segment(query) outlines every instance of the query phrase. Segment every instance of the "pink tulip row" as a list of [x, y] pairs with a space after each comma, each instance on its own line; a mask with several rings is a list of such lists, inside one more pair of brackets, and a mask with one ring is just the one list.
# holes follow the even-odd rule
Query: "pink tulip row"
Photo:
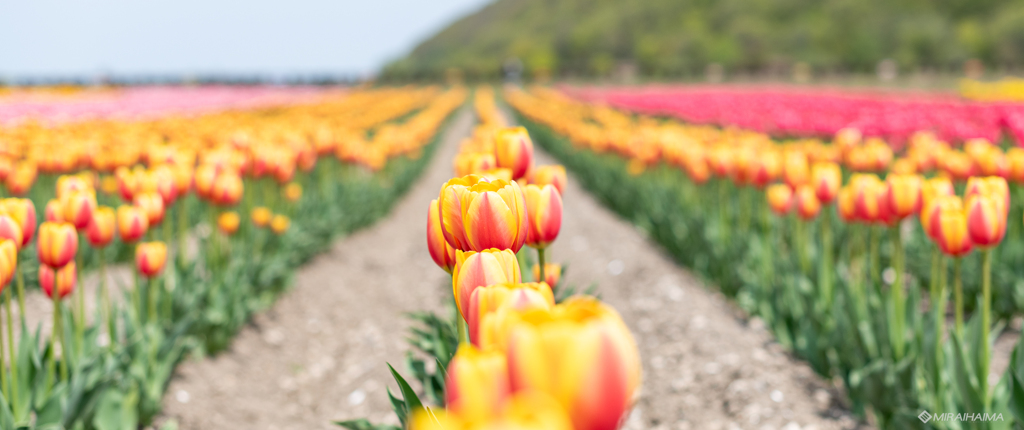
[[964, 100], [953, 94], [918, 92], [891, 92], [839, 89], [774, 86], [652, 86], [641, 87], [562, 88], [564, 92], [579, 99], [606, 103], [618, 108], [649, 114], [674, 116], [691, 123], [738, 127], [783, 136], [830, 137], [843, 128], [857, 128], [866, 136], [880, 136], [899, 148], [915, 131], [930, 130], [941, 139], [951, 142], [960, 142], [973, 138], [984, 138], [996, 143], [1005, 132], [1019, 144], [1024, 144], [1024, 104], [1007, 102], [980, 102]]
[[214, 86], [192, 87], [163, 87], [156, 86], [110, 90], [84, 91], [71, 95], [62, 96], [25, 93], [0, 98], [0, 126], [9, 126], [28, 120], [33, 120], [53, 124], [100, 119], [140, 120], [172, 115], [193, 115], [220, 111], [311, 102], [333, 91], [312, 87], [249, 86], [245, 87]]

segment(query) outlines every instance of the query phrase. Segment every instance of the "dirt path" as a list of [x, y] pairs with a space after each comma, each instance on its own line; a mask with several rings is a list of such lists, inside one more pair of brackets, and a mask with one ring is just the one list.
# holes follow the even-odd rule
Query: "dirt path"
[[[211, 359], [182, 363], [165, 399], [165, 415], [186, 430], [233, 429], [336, 429], [331, 420], [367, 417], [376, 422], [396, 423], [384, 392], [392, 383], [383, 362], [400, 363], [407, 347], [403, 339], [408, 322], [401, 313], [421, 309], [440, 309], [449, 289], [447, 275], [434, 266], [424, 246], [426, 205], [451, 173], [451, 162], [459, 140], [469, 132], [473, 117], [464, 110], [449, 130], [428, 171], [387, 219], [342, 241], [300, 271], [295, 288], [240, 334], [229, 351]], [[597, 282], [601, 296], [620, 311], [639, 342], [645, 370], [642, 398], [626, 426], [631, 429], [823, 429], [853, 427], [854, 421], [834, 406], [833, 396], [807, 366], [785, 355], [765, 330], [743, 324], [730, 304], [666, 258], [635, 229], [602, 207], [569, 177], [562, 234], [549, 253], [554, 261], [569, 263], [567, 282], [583, 286]], [[539, 154], [541, 164], [553, 162], [545, 154]]]

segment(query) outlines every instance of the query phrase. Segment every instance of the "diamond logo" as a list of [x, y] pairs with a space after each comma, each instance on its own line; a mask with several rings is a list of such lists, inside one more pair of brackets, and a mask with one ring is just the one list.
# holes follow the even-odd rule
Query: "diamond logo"
[[919, 419], [924, 423], [928, 423], [933, 417], [930, 413], [926, 411], [922, 411], [918, 416]]

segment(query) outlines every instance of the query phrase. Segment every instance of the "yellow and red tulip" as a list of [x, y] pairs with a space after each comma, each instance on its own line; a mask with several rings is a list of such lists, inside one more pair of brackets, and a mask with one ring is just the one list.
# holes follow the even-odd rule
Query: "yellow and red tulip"
[[409, 430], [486, 430], [505, 429], [528, 430], [574, 430], [573, 425], [563, 407], [551, 395], [532, 391], [512, 394], [501, 406], [500, 412], [481, 420], [472, 420], [457, 413], [444, 410], [417, 410], [412, 413], [409, 424]]
[[495, 135], [495, 157], [498, 167], [511, 169], [513, 178], [517, 179], [525, 177], [529, 172], [533, 165], [533, 144], [525, 128], [521, 127], [501, 129]]
[[39, 229], [39, 237], [37, 243], [38, 256], [41, 263], [54, 268], [59, 268], [63, 267], [73, 260], [77, 252], [78, 244], [78, 236], [74, 226], [69, 223], [48, 222], [43, 223]]
[[453, 413], [469, 421], [482, 421], [499, 413], [506, 399], [511, 393], [509, 385], [508, 365], [504, 353], [496, 350], [481, 350], [474, 346], [463, 344], [458, 350], [447, 367], [445, 402], [449, 413]]
[[808, 184], [804, 184], [799, 187], [794, 194], [794, 205], [799, 216], [805, 220], [810, 220], [817, 216], [821, 209], [821, 204], [816, 195], [815, 188]]
[[763, 188], [777, 179], [780, 175], [782, 171], [782, 161], [779, 152], [774, 150], [766, 150], [761, 153], [754, 161], [750, 182], [758, 188]]
[[906, 217], [916, 213], [920, 210], [922, 201], [922, 181], [921, 177], [915, 174], [911, 175], [897, 174], [889, 174], [886, 179], [886, 186], [885, 195], [886, 203], [885, 207], [889, 216], [895, 220], [901, 220]]
[[135, 195], [133, 205], [143, 211], [146, 215], [149, 226], [158, 226], [163, 220], [166, 212], [163, 198], [157, 192], [142, 192]]
[[0, 238], [7, 239], [13, 243], [20, 247], [23, 242], [24, 236], [20, 226], [14, 218], [5, 213], [0, 213]]
[[452, 179], [442, 187], [439, 199], [439, 211], [445, 238], [453, 248], [465, 251], [480, 251], [491, 248], [508, 249], [518, 252], [525, 243], [528, 236], [528, 215], [523, 192], [517, 182], [500, 180], [488, 182], [476, 174], [465, 177]]
[[970, 238], [967, 225], [967, 217], [958, 197], [950, 196], [947, 204], [939, 202], [935, 205], [937, 209], [931, 221], [934, 233], [933, 237], [940, 250], [948, 255], [956, 257], [962, 256], [971, 252], [973, 245]]
[[508, 307], [517, 311], [525, 311], [531, 309], [549, 309], [555, 305], [554, 298], [551, 288], [548, 284], [540, 282], [522, 284], [502, 283], [479, 287], [473, 290], [468, 307], [469, 313], [466, 319], [468, 324], [470, 339], [475, 345], [480, 346], [480, 331], [486, 316], [502, 307]]
[[562, 201], [558, 190], [552, 185], [539, 186], [531, 184], [523, 188], [528, 218], [528, 231], [526, 244], [534, 248], [543, 249], [556, 239], [560, 231], [562, 216]]
[[40, 288], [48, 297], [53, 298], [55, 291], [58, 299], [63, 299], [74, 291], [77, 281], [77, 273], [75, 264], [73, 261], [57, 269], [43, 263], [39, 267], [39, 275]]
[[773, 184], [767, 188], [766, 193], [768, 204], [772, 211], [779, 215], [784, 215], [788, 214], [793, 205], [793, 190], [790, 186], [783, 184]]
[[63, 211], [63, 220], [74, 225], [76, 229], [82, 230], [87, 227], [97, 206], [94, 191], [90, 190], [84, 191], [69, 191], [64, 194], [60, 201]]
[[110, 244], [113, 239], [116, 226], [116, 215], [112, 208], [104, 206], [100, 206], [95, 211], [86, 232], [87, 239], [94, 248], [101, 248]]
[[13, 241], [4, 239], [0, 241], [0, 292], [10, 283], [16, 274], [18, 253], [17, 244]]
[[436, 264], [447, 272], [451, 274], [455, 264], [455, 249], [451, 247], [445, 239], [442, 229], [438, 205], [438, 199], [433, 199], [428, 210], [427, 229], [427, 240], [428, 250], [432, 258]]
[[821, 204], [827, 205], [832, 203], [835, 200], [842, 185], [842, 174], [840, 166], [836, 163], [832, 162], [816, 162], [811, 169], [811, 176], [810, 183], [813, 187], [816, 196]]
[[501, 250], [495, 249], [490, 249], [479, 252], [473, 251], [456, 251], [456, 262], [452, 272], [453, 278], [453, 291], [457, 306], [464, 318], [468, 318], [470, 299], [474, 290], [480, 287], [502, 283], [510, 283], [517, 284], [521, 282], [521, 271], [514, 252], [508, 249]]
[[162, 271], [165, 265], [167, 257], [167, 246], [162, 242], [156, 241], [154, 242], [144, 242], [137, 245], [135, 256], [136, 267], [140, 274], [148, 278], [153, 278]]
[[563, 194], [567, 183], [567, 176], [565, 167], [562, 165], [545, 165], [538, 166], [533, 170], [530, 183], [540, 186], [548, 185], [552, 185], [558, 190], [559, 194]]
[[132, 243], [143, 237], [149, 228], [148, 217], [144, 211], [138, 207], [126, 205], [122, 205], [117, 208], [117, 220], [118, 232], [121, 240], [127, 243]]
[[553, 288], [558, 285], [562, 274], [562, 265], [554, 263], [545, 263], [544, 267], [545, 271], [545, 279], [540, 279], [540, 265], [534, 264], [532, 271], [533, 275], [533, 279], [537, 282], [544, 282]]
[[795, 189], [799, 186], [809, 182], [810, 178], [810, 171], [806, 154], [801, 151], [789, 151], [785, 153], [783, 168], [783, 179], [789, 186]]
[[47, 203], [44, 209], [44, 221], [57, 222], [64, 222], [64, 209], [60, 201], [55, 199], [50, 199]]
[[237, 173], [227, 172], [218, 175], [213, 185], [211, 192], [211, 200], [216, 204], [223, 206], [232, 206], [236, 204], [240, 201], [244, 191], [244, 186], [242, 178]]
[[997, 245], [1005, 235], [1007, 224], [1007, 211], [1004, 197], [996, 193], [989, 193], [985, 194], [975, 193], [967, 197], [965, 208], [969, 236], [972, 243], [981, 248], [988, 248]]
[[34, 238], [37, 220], [36, 218], [37, 214], [34, 204], [31, 199], [17, 198], [7, 198], [0, 201], [0, 211], [12, 217], [18, 224], [22, 232], [22, 242], [18, 245], [19, 249], [25, 246]]

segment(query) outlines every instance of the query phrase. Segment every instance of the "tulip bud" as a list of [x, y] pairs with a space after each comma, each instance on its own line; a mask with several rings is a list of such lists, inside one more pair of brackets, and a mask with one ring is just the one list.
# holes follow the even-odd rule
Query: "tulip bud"
[[528, 231], [526, 244], [537, 249], [544, 249], [557, 238], [560, 230], [562, 215], [562, 201], [557, 189], [550, 185], [546, 185], [542, 188], [531, 184], [523, 188], [528, 218]]
[[72, 293], [76, 285], [77, 279], [76, 264], [72, 261], [57, 270], [45, 264], [39, 265], [39, 280], [41, 289], [48, 297], [53, 298], [55, 290], [59, 299], [63, 299]]
[[494, 332], [504, 334], [494, 339], [486, 335], [481, 340], [484, 349], [493, 348], [505, 351], [508, 358], [510, 384], [513, 392], [534, 391], [548, 393], [558, 400], [570, 415], [575, 430], [615, 429], [634, 404], [641, 379], [641, 370], [639, 352], [630, 332], [614, 309], [591, 297], [576, 296], [549, 310], [535, 309], [524, 312], [495, 312], [484, 324], [493, 324]]
[[955, 257], [963, 256], [971, 252], [973, 245], [968, 231], [966, 214], [959, 204], [959, 197], [950, 197], [955, 204], [944, 205], [940, 203], [935, 205], [938, 209], [932, 219], [934, 233], [933, 237], [942, 252]]
[[494, 350], [482, 351], [471, 345], [463, 345], [458, 348], [447, 369], [445, 400], [448, 411], [456, 414], [466, 420], [478, 422], [498, 414], [504, 402], [510, 394], [507, 360], [503, 352]]
[[511, 169], [514, 180], [527, 176], [533, 165], [533, 144], [524, 126], [499, 130], [495, 136], [495, 156], [498, 167]]
[[524, 194], [517, 182], [500, 180], [486, 182], [481, 176], [471, 175], [466, 177], [451, 179], [442, 187], [439, 198], [439, 212], [446, 241], [455, 249], [480, 251], [491, 248], [512, 250], [516, 253], [527, 241], [529, 224]]
[[302, 196], [303, 192], [302, 186], [296, 182], [292, 182], [287, 185], [283, 190], [283, 194], [286, 200], [290, 202], [295, 202], [299, 200]]
[[63, 209], [63, 217], [64, 221], [72, 224], [77, 229], [82, 230], [86, 228], [91, 220], [92, 214], [97, 205], [95, 195], [93, 191], [88, 191], [68, 192], [62, 197], [60, 202]]
[[141, 210], [146, 215], [149, 226], [156, 226], [160, 224], [164, 218], [165, 214], [165, 209], [164, 202], [161, 196], [154, 192], [143, 192], [136, 194], [133, 205]]
[[965, 207], [968, 231], [971, 242], [981, 248], [988, 248], [996, 246], [1005, 236], [1007, 221], [1007, 214], [1003, 197], [994, 193], [986, 194], [972, 194], [967, 198]]
[[16, 243], [10, 240], [0, 240], [0, 292], [10, 283], [16, 273], [18, 253]]
[[131, 243], [143, 237], [149, 228], [148, 218], [144, 211], [136, 206], [120, 205], [117, 210], [117, 216], [118, 232], [123, 242]]
[[869, 223], [882, 221], [882, 212], [884, 207], [879, 204], [884, 202], [886, 187], [884, 183], [874, 174], [858, 174], [851, 177], [851, 184], [854, 190], [854, 202], [856, 217], [858, 220]]
[[567, 181], [566, 168], [562, 165], [546, 165], [536, 167], [532, 173], [531, 183], [542, 187], [549, 184], [553, 186], [558, 190], [559, 194], [563, 194]]
[[821, 204], [815, 194], [815, 189], [810, 185], [806, 184], [799, 187], [796, 191], [793, 198], [798, 215], [805, 220], [810, 220], [817, 216], [821, 209]]
[[253, 209], [251, 213], [251, 219], [254, 225], [261, 228], [269, 225], [273, 214], [268, 208], [260, 206]]
[[112, 208], [100, 205], [94, 213], [90, 223], [86, 231], [86, 236], [91, 245], [95, 248], [101, 248], [110, 244], [113, 240], [116, 221], [115, 211]]
[[775, 150], [766, 150], [761, 152], [755, 160], [752, 167], [753, 171], [750, 182], [758, 188], [763, 188], [778, 178], [782, 171], [782, 161], [779, 152]]
[[240, 218], [237, 212], [229, 211], [220, 214], [218, 217], [218, 227], [221, 232], [229, 236], [234, 234], [238, 230], [240, 223]]
[[474, 345], [480, 346], [480, 335], [481, 325], [486, 316], [500, 308], [506, 306], [518, 311], [523, 311], [531, 309], [549, 309], [555, 305], [553, 294], [550, 286], [545, 283], [528, 283], [520, 284], [503, 283], [475, 288], [470, 296], [469, 313], [467, 320], [470, 338]]
[[534, 282], [544, 282], [553, 288], [557, 286], [560, 280], [562, 273], [562, 267], [560, 264], [552, 263], [545, 263], [544, 267], [545, 271], [545, 279], [540, 279], [540, 264], [534, 264], [532, 270]]
[[44, 209], [44, 220], [54, 222], [64, 222], [63, 205], [62, 207], [61, 202], [55, 199], [50, 199], [47, 203]]
[[456, 250], [456, 262], [452, 273], [453, 277], [453, 289], [457, 307], [464, 318], [468, 317], [470, 300], [472, 293], [476, 288], [501, 283], [513, 283], [517, 284], [521, 282], [521, 271], [514, 252], [508, 249], [501, 250], [495, 249], [489, 249], [479, 252], [471, 251], [465, 252]]
[[441, 225], [438, 204], [438, 199], [433, 199], [428, 210], [427, 231], [427, 238], [428, 250], [435, 263], [447, 272], [451, 274], [455, 264], [455, 249], [450, 246], [445, 240]]
[[7, 198], [0, 201], [0, 211], [10, 216], [18, 223], [22, 233], [22, 242], [18, 244], [19, 249], [28, 244], [33, 238], [35, 234], [36, 224], [36, 211], [32, 200], [20, 198]]
[[784, 161], [783, 177], [786, 184], [795, 189], [799, 186], [809, 182], [809, 168], [806, 154], [800, 151], [790, 151], [785, 154]]
[[137, 245], [136, 249], [135, 258], [137, 270], [144, 276], [151, 279], [161, 272], [165, 265], [167, 257], [167, 246], [162, 242], [157, 241], [155, 242], [144, 242]]
[[0, 213], [0, 238], [7, 239], [19, 246], [23, 243], [23, 236], [21, 228], [17, 221], [5, 213]]
[[886, 192], [885, 190], [886, 208], [890, 216], [896, 221], [900, 220], [919, 211], [921, 207], [921, 196], [922, 180], [920, 176], [916, 175], [889, 174], [886, 179]]
[[270, 228], [273, 233], [279, 235], [283, 234], [289, 229], [290, 225], [290, 220], [287, 216], [278, 214], [273, 217], [270, 223]]
[[811, 169], [811, 182], [816, 196], [821, 203], [826, 205], [832, 203], [838, 195], [839, 189], [842, 185], [842, 173], [839, 165], [833, 162], [816, 162]]
[[39, 259], [41, 263], [54, 268], [59, 268], [64, 266], [73, 260], [78, 248], [78, 236], [73, 225], [68, 223], [44, 222], [39, 229], [39, 236], [37, 246]]
[[792, 188], [784, 184], [774, 184], [767, 188], [766, 193], [768, 204], [772, 211], [781, 216], [788, 214], [793, 204], [793, 192]]

